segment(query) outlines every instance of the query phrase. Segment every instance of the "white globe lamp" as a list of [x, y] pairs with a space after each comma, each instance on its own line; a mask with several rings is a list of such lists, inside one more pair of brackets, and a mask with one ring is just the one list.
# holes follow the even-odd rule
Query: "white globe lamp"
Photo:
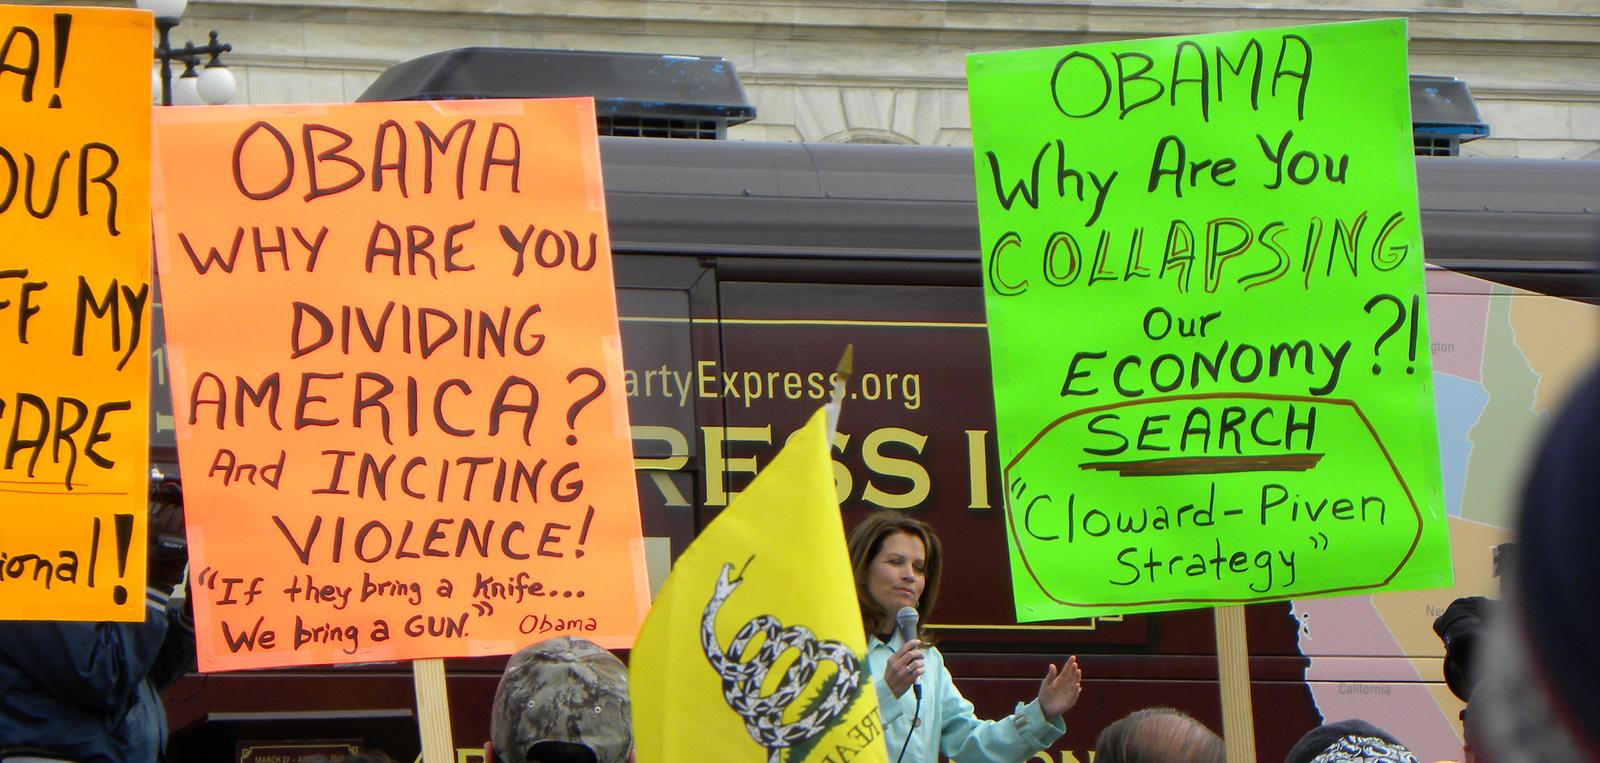
[[175, 20], [181, 17], [187, 5], [187, 0], [135, 0], [138, 8], [151, 11], [157, 18]]
[[206, 104], [218, 105], [227, 103], [235, 96], [237, 85], [234, 76], [227, 67], [219, 63], [210, 63], [199, 72], [197, 87], [198, 96]]

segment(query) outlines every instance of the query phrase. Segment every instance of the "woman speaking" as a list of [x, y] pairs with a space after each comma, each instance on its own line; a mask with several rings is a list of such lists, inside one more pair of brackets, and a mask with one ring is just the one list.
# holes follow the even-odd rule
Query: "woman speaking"
[[[931, 612], [938, 594], [942, 561], [940, 544], [930, 525], [892, 511], [878, 511], [868, 516], [849, 533], [848, 544], [860, 608], [868, 637], [867, 665], [877, 691], [891, 761], [936, 762], [940, 753], [955, 761], [1024, 761], [1059, 738], [1065, 730], [1061, 717], [1075, 705], [1081, 690], [1081, 673], [1073, 656], [1059, 668], [1050, 664], [1035, 700], [1021, 706], [1003, 721], [985, 721], [974, 717], [973, 706], [956, 689], [937, 648], [924, 645], [916, 626]], [[897, 628], [897, 615], [909, 607], [922, 617], [902, 616], [903, 628]]]

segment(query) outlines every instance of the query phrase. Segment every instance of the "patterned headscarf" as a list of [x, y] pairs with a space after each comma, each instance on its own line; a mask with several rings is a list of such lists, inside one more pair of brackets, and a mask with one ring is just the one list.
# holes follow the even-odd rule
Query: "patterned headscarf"
[[1356, 763], [1360, 762], [1383, 763], [1420, 763], [1407, 748], [1386, 732], [1361, 720], [1352, 719], [1319, 726], [1306, 733], [1289, 752], [1285, 763]]
[[1419, 763], [1418, 759], [1404, 746], [1378, 737], [1353, 735], [1347, 735], [1335, 741], [1313, 759], [1311, 763], [1351, 763], [1366, 762]]

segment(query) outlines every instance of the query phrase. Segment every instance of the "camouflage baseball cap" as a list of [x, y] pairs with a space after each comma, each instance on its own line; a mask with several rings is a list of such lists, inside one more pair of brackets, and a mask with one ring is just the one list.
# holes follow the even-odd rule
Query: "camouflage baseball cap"
[[[491, 737], [498, 758], [505, 763], [539, 763], [542, 757], [564, 760], [575, 759], [569, 753], [574, 747], [588, 749], [597, 763], [624, 763], [633, 749], [626, 668], [614, 655], [593, 643], [579, 637], [560, 636], [524, 648], [511, 658], [497, 688], [491, 722]], [[563, 754], [543, 756], [542, 749]]]

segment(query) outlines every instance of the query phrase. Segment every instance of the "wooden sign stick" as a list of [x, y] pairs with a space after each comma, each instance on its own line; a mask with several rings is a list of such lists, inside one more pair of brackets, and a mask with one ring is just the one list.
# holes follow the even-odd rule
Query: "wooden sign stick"
[[412, 662], [422, 750], [422, 763], [453, 763], [455, 757], [451, 729], [443, 660], [438, 658], [416, 660]]
[[1223, 722], [1223, 736], [1228, 763], [1252, 763], [1255, 759], [1255, 748], [1246, 627], [1243, 605], [1214, 608], [1214, 618]]

